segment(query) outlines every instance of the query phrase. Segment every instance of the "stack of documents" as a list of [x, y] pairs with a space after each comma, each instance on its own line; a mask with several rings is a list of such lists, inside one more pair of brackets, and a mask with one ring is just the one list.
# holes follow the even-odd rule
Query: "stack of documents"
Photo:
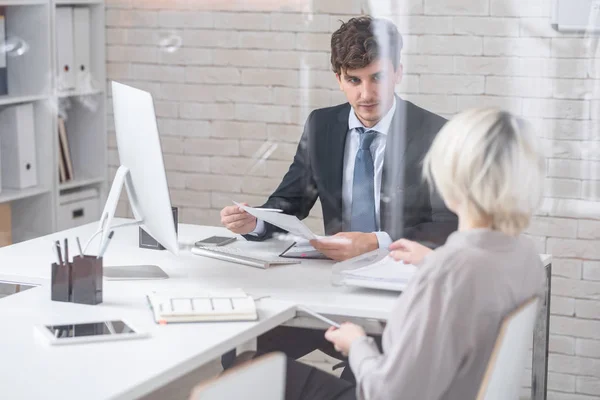
[[270, 210], [245, 206], [239, 203], [233, 202], [243, 210], [252, 215], [258, 219], [276, 226], [288, 232], [293, 235], [303, 238], [307, 240], [317, 239], [318, 237], [303, 223], [295, 216], [281, 213], [280, 210]]
[[253, 321], [258, 319], [257, 309], [253, 298], [240, 289], [225, 289], [221, 290], [200, 291], [191, 293], [151, 293], [147, 295], [148, 300], [153, 312], [155, 321], [162, 324], [173, 322], [227, 321]]
[[401, 291], [405, 290], [410, 281], [415, 274], [417, 269], [414, 265], [396, 261], [388, 255], [388, 251], [377, 250], [374, 252], [368, 253], [337, 264], [333, 267], [338, 272], [340, 281], [345, 285], [394, 291]]

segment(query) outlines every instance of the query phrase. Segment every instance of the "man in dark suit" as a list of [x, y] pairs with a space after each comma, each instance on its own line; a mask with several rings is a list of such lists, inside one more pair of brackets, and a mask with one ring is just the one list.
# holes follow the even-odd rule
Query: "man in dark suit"
[[[333, 260], [344, 260], [380, 248], [388, 248], [392, 241], [405, 238], [424, 243], [431, 247], [443, 244], [450, 233], [457, 229], [457, 218], [422, 178], [422, 161], [434, 138], [446, 121], [441, 117], [395, 95], [395, 85], [403, 79], [400, 58], [402, 39], [394, 24], [385, 20], [362, 17], [348, 20], [331, 37], [331, 64], [340, 87], [348, 99], [348, 103], [332, 107], [315, 110], [309, 115], [293, 162], [279, 186], [262, 207], [282, 209], [284, 213], [294, 215], [301, 219], [307, 217], [317, 198], [321, 201], [326, 235], [340, 240], [323, 239], [310, 241], [315, 248]], [[259, 338], [259, 350], [282, 350], [292, 357], [300, 357], [316, 348], [335, 354], [324, 339], [323, 332], [280, 327]], [[271, 225], [258, 220], [235, 205], [221, 210], [221, 222], [233, 232], [244, 235], [248, 240], [264, 240], [279, 229]]]

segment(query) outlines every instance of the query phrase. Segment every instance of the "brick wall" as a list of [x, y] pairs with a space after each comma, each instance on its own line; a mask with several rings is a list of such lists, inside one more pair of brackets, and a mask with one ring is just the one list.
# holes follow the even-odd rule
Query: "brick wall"
[[[217, 224], [219, 210], [233, 199], [258, 204], [276, 187], [291, 161], [305, 118], [312, 108], [336, 104], [344, 100], [329, 69], [328, 48], [330, 34], [339, 26], [338, 21], [364, 12], [389, 17], [397, 23], [406, 41], [403, 59], [406, 77], [397, 90], [403, 97], [447, 117], [465, 108], [482, 105], [500, 106], [530, 118], [546, 145], [547, 163], [546, 198], [529, 231], [542, 251], [555, 256], [553, 279], [548, 398], [585, 400], [600, 397], [600, 160], [600, 96], [595, 41], [580, 35], [558, 33], [550, 27], [551, 0], [405, 0], [383, 1], [332, 0], [255, 1], [245, 0], [193, 1], [107, 0], [107, 31], [108, 77], [149, 90], [154, 94], [173, 203], [181, 208], [181, 220], [188, 223]], [[309, 220], [311, 228], [322, 231], [318, 206]], [[112, 173], [117, 165], [114, 135], [111, 131], [110, 149]], [[126, 203], [121, 204], [120, 213], [128, 213]], [[523, 386], [530, 385], [526, 374]]]

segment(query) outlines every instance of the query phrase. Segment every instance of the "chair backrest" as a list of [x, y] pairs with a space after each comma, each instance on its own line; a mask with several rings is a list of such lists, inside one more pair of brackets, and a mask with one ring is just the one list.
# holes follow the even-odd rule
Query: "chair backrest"
[[228, 370], [216, 378], [196, 386], [191, 395], [190, 400], [223, 400], [236, 399], [259, 400], [283, 400], [285, 391], [286, 357], [281, 353], [270, 353], [239, 365]]
[[501, 326], [477, 396], [477, 400], [512, 400], [519, 399], [522, 377], [529, 346], [532, 341], [535, 322], [537, 313], [539, 298], [534, 297], [523, 304], [504, 318]]

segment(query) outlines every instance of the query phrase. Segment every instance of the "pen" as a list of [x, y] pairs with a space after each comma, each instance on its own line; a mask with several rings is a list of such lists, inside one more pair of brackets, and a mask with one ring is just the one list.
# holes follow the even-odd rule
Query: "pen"
[[60, 243], [58, 240], [55, 242], [55, 246], [57, 253], [58, 260], [59, 262], [59, 266], [62, 266], [63, 264], [62, 254], [61, 253]]
[[83, 253], [80, 242], [79, 237], [76, 237], [76, 241], [80, 255], [83, 259]]
[[108, 236], [102, 248], [97, 257], [97, 259], [101, 258], [105, 252], [107, 248], [110, 241], [114, 234], [114, 231], [111, 231]]
[[317, 313], [303, 306], [297, 306], [297, 309], [306, 313], [326, 323], [339, 329], [340, 328], [340, 324]]
[[65, 266], [67, 266], [69, 262], [68, 245], [68, 239], [66, 238], [64, 239], [64, 243], [65, 261]]
[[57, 264], [59, 267], [62, 263], [62, 262], [59, 256], [57, 249], [56, 243], [54, 243], [52, 247], [53, 251], [54, 254], [57, 260]]

